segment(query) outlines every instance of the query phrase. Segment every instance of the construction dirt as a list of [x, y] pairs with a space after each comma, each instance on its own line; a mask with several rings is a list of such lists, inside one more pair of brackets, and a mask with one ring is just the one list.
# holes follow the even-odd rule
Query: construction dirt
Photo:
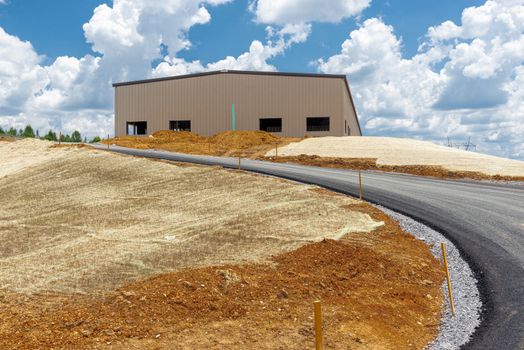
[[288, 162], [326, 167], [397, 172], [423, 176], [460, 179], [465, 178], [483, 180], [524, 181], [524, 162], [441, 146], [428, 142], [407, 139], [386, 137], [319, 137], [302, 139], [298, 138], [283, 138], [261, 131], [228, 131], [209, 137], [201, 136], [188, 132], [160, 131], [148, 137], [125, 136], [103, 141], [125, 147], [145, 149], [161, 149], [176, 152], [195, 154], [221, 156], [238, 156], [277, 162]]
[[213, 136], [207, 137], [188, 132], [163, 131], [159, 131], [148, 137], [125, 136], [103, 141], [103, 143], [110, 143], [125, 147], [144, 149], [161, 149], [176, 152], [195, 154], [221, 156], [232, 156], [253, 157], [262, 156], [275, 147], [281, 147], [291, 142], [299, 141], [301, 139], [295, 138], [284, 138], [275, 136], [270, 133], [259, 131], [227, 131]]
[[441, 288], [443, 270], [424, 243], [403, 232], [397, 224], [377, 209], [347, 197], [311, 186], [214, 167], [190, 166], [123, 156], [84, 148], [50, 148], [48, 143], [32, 139], [0, 144], [0, 191], [3, 197], [0, 212], [0, 349], [304, 349], [314, 347], [312, 301], [322, 300], [326, 349], [421, 349], [437, 335], [443, 299]]

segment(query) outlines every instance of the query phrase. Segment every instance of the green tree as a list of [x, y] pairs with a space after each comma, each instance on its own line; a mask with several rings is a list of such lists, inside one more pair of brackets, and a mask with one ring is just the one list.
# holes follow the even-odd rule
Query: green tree
[[75, 142], [78, 143], [82, 142], [82, 138], [80, 132], [79, 133], [76, 129], [72, 134], [70, 140], [71, 142]]
[[32, 127], [29, 125], [27, 125], [23, 131], [21, 135], [22, 137], [33, 138], [35, 137], [34, 131]]
[[17, 135], [20, 136], [24, 135], [23, 134], [23, 130], [21, 129], [20, 128]]
[[49, 130], [49, 131], [43, 138], [43, 139], [51, 141], [57, 141], [57, 138], [56, 133], [51, 130]]
[[11, 136], [17, 136], [17, 132], [15, 128], [11, 127], [8, 131], [7, 134]]
[[64, 135], [63, 133], [60, 138], [60, 141], [63, 142], [71, 142], [71, 136], [67, 134]]
[[95, 136], [90, 142], [91, 143], [97, 143], [101, 141], [101, 138], [99, 136]]
[[5, 134], [5, 132], [1, 126], [0, 129], [0, 134]]

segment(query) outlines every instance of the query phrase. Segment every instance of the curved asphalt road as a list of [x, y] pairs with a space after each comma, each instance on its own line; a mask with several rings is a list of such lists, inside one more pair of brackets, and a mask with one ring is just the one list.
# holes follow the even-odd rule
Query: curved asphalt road
[[[458, 247], [475, 272], [480, 282], [480, 290], [485, 308], [481, 325], [470, 342], [463, 347], [467, 349], [524, 349], [524, 186], [485, 183], [469, 181], [451, 181], [397, 174], [373, 172], [364, 172], [363, 177], [364, 199], [384, 206], [420, 221], [442, 233]], [[322, 186], [340, 192], [356, 196], [358, 192], [358, 175], [353, 171], [257, 161], [242, 158], [241, 165], [242, 169]], [[152, 150], [140, 150], [111, 146], [111, 151], [137, 156], [237, 168], [237, 158], [199, 156]], [[95, 145], [100, 149], [108, 149], [103, 145]]]

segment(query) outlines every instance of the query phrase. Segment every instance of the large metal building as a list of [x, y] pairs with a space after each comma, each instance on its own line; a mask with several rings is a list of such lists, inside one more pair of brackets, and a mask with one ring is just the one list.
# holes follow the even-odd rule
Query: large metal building
[[348, 135], [361, 136], [361, 131], [348, 83], [345, 75], [312, 74], [223, 70], [219, 71], [155, 79], [117, 83], [113, 85], [115, 89], [115, 135], [148, 135], [160, 130], [184, 130], [207, 136], [228, 130], [264, 130], [280, 136], [296, 137], [313, 136], [343, 136]]

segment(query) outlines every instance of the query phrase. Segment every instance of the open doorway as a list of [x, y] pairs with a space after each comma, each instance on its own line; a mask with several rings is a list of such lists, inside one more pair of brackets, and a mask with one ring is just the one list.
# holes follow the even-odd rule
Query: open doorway
[[138, 135], [147, 135], [147, 122], [143, 121], [138, 121], [140, 122], [127, 122], [127, 135], [135, 136]]

